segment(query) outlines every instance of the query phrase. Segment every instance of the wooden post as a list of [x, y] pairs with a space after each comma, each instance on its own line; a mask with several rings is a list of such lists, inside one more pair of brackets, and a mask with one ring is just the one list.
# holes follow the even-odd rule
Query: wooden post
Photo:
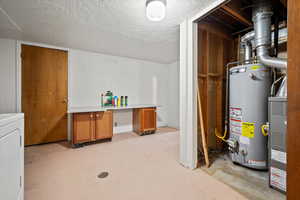
[[198, 88], [197, 96], [198, 104], [199, 113], [200, 121], [201, 133], [202, 143], [204, 154], [205, 159], [206, 167], [209, 167], [210, 163], [209, 164], [208, 152], [208, 148], [207, 146], [205, 133], [204, 128], [204, 124], [202, 111], [201, 102], [200, 96], [199, 87]]
[[300, 58], [299, 54], [300, 50], [300, 26], [299, 22], [300, 18], [300, 0], [289, 0], [288, 3], [288, 97], [287, 138], [287, 200], [295, 200], [300, 198], [299, 194], [300, 172], [300, 134], [299, 136], [300, 128], [300, 122], [299, 124], [300, 116]]

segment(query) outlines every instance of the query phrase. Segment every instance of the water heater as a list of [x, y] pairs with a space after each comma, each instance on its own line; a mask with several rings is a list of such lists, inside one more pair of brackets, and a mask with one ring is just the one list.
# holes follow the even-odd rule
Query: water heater
[[270, 69], [260, 64], [250, 64], [246, 65], [242, 65], [229, 69], [229, 134], [229, 141], [235, 144], [234, 148], [230, 147], [230, 156], [233, 162], [250, 168], [261, 169], [267, 169], [268, 153], [267, 136], [263, 135], [260, 127], [268, 121], [268, 98], [270, 93], [271, 79], [271, 74]]

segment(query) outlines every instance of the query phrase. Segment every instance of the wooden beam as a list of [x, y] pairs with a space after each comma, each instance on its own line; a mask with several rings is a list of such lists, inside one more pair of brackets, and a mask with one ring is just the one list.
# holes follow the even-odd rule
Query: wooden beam
[[201, 29], [203, 29], [210, 32], [211, 33], [215, 34], [223, 38], [225, 38], [229, 40], [232, 40], [233, 38], [230, 33], [230, 32], [226, 31], [228, 30], [223, 28], [225, 27], [218, 25], [217, 23], [209, 22], [211, 23], [207, 22], [202, 22], [198, 24], [198, 28]]
[[300, 58], [299, 54], [300, 50], [300, 35], [299, 37], [300, 29], [300, 23], [298, 23], [300, 16], [300, 0], [289, 0], [288, 3], [288, 69], [288, 96], [287, 131], [287, 200], [294, 200], [299, 199], [300, 168], [300, 139], [299, 135], [300, 125], [299, 121], [300, 117], [300, 92], [299, 88], [300, 84]]
[[221, 10], [225, 12], [223, 13], [225, 13], [233, 17], [245, 25], [250, 26], [252, 26], [252, 22], [251, 21], [247, 19], [239, 13], [233, 9], [225, 5], [221, 7]]

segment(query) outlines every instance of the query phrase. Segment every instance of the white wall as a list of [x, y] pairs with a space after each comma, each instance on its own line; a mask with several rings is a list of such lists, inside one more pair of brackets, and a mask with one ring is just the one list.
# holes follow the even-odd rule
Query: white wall
[[0, 39], [0, 95], [0, 113], [7, 113], [16, 112], [17, 107], [16, 106], [16, 51], [16, 42], [13, 40], [4, 39]]
[[[108, 90], [113, 91], [114, 95], [121, 96], [129, 96], [129, 104], [156, 104], [162, 106], [157, 110], [158, 126], [163, 126], [168, 124], [169, 82], [168, 84], [169, 74], [169, 65], [155, 63], [134, 59], [107, 55], [77, 50], [69, 50], [69, 106], [100, 106], [100, 93]], [[114, 122], [118, 125], [114, 128], [114, 132], [132, 131], [132, 115], [131, 111], [120, 111], [114, 113]]]
[[[129, 96], [129, 104], [156, 104], [162, 106], [158, 108], [158, 126], [170, 126], [178, 128], [179, 120], [179, 63], [177, 62], [170, 64], [162, 64], [127, 58], [71, 49], [69, 52], [69, 68], [68, 72], [69, 80], [69, 106], [91, 106], [100, 105], [100, 93], [111, 89], [115, 95], [125, 95]], [[17, 112], [18, 105], [17, 92], [18, 75], [17, 68], [17, 42], [14, 40], [4, 39], [0, 39], [0, 90], [1, 94], [0, 99], [0, 113]], [[131, 111], [118, 111], [114, 116], [114, 121], [118, 124], [114, 129], [115, 133], [132, 130], [132, 115]]]
[[168, 85], [169, 90], [168, 111], [167, 113], [168, 117], [168, 126], [171, 127], [178, 128], [179, 130], [179, 97], [180, 99], [179, 92], [179, 62], [176, 62], [169, 64], [169, 75], [168, 80], [169, 87]]

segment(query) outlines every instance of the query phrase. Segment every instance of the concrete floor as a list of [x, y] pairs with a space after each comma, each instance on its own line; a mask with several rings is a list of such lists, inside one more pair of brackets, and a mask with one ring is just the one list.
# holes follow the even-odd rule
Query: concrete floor
[[285, 195], [275, 190], [271, 189], [268, 185], [268, 171], [259, 171], [250, 169], [237, 165], [233, 164], [227, 154], [216, 154], [210, 156], [214, 159], [213, 163], [210, 168], [201, 167], [201, 169], [213, 177], [221, 181], [242, 194], [251, 200], [264, 200], [268, 199], [275, 200], [282, 200], [287, 199]]
[[[42, 145], [29, 147], [25, 149], [25, 200], [96, 200], [98, 199], [109, 200], [181, 200], [185, 199], [190, 200], [241, 200], [246, 199], [245, 197], [228, 186], [209, 175], [200, 169], [194, 170], [188, 170], [181, 166], [178, 161], [179, 151], [179, 132], [168, 129], [160, 129], [157, 134], [140, 137], [133, 133], [120, 134], [113, 137], [112, 142], [96, 144], [76, 149], [72, 149], [65, 143], [61, 143]], [[97, 176], [102, 172], [107, 172], [110, 174], [105, 178], [100, 180]]]

